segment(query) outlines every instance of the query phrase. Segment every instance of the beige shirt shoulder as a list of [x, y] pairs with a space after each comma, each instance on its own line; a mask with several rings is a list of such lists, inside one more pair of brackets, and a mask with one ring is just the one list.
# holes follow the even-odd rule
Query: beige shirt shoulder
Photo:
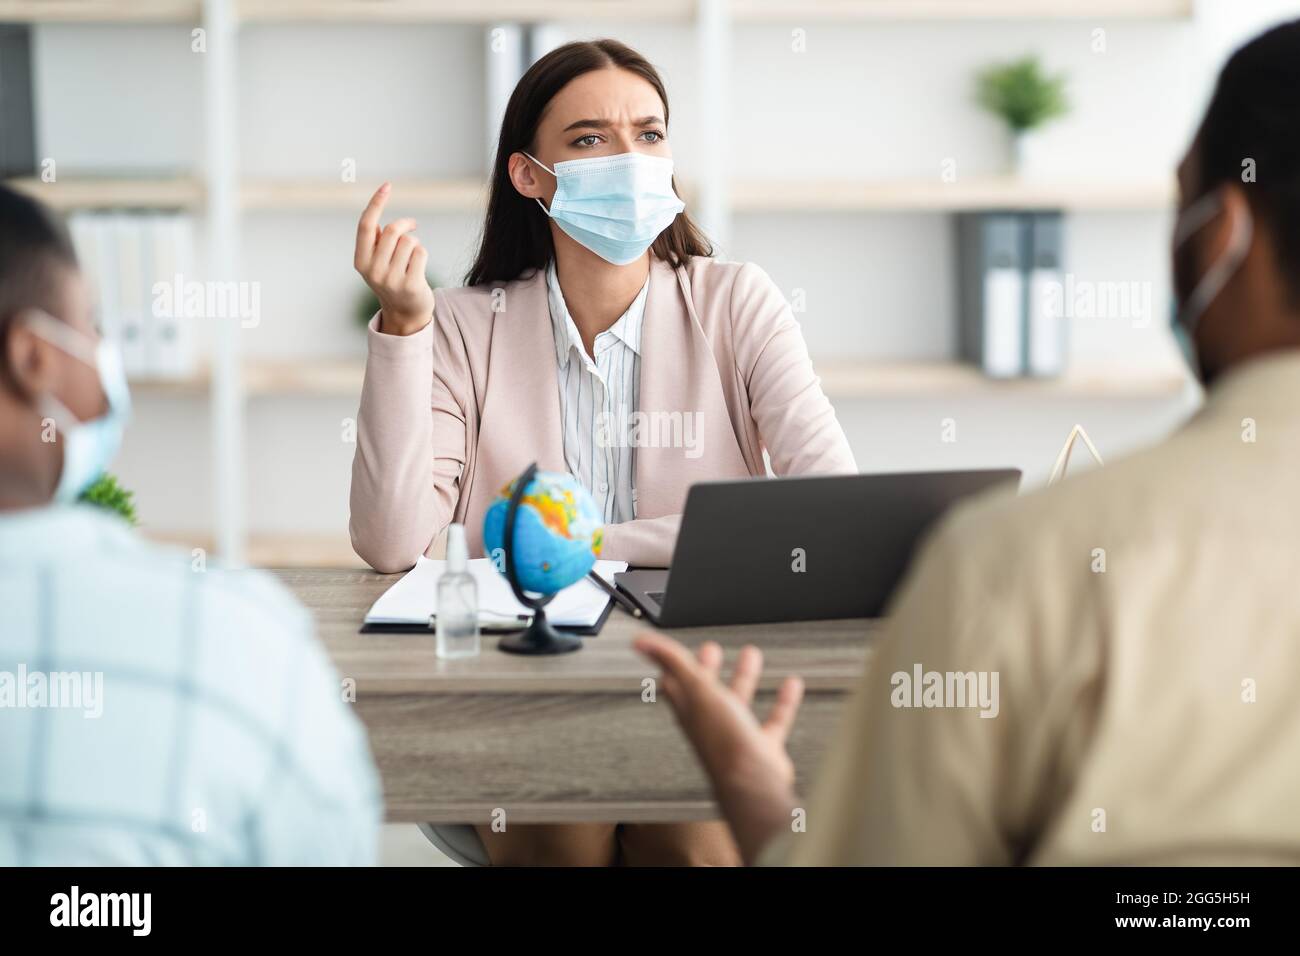
[[[1300, 354], [1286, 353], [1252, 361], [1223, 378], [1196, 417], [1170, 440], [1151, 450], [1019, 499], [1003, 494], [959, 508], [933, 536], [897, 596], [891, 618], [815, 787], [802, 833], [782, 836], [764, 860], [808, 864], [1130, 864], [1300, 862], [1300, 696], [1292, 685], [1300, 661]], [[923, 672], [997, 675], [996, 716], [980, 717], [980, 707], [895, 707], [918, 664]]]

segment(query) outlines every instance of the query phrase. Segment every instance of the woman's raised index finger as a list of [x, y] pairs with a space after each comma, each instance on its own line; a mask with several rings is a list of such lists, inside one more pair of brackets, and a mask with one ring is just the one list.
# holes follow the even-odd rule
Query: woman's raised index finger
[[378, 227], [381, 215], [391, 192], [391, 183], [385, 182], [376, 190], [364, 210], [359, 220], [357, 238], [357, 249], [358, 257], [368, 257], [373, 250], [379, 231]]

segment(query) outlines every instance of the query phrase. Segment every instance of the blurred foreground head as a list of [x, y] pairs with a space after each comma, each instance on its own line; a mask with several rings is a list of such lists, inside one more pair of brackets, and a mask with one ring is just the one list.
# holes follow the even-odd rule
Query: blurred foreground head
[[1260, 353], [1300, 346], [1300, 24], [1299, 20], [1276, 26], [1236, 51], [1222, 70], [1200, 128], [1178, 171], [1180, 200], [1173, 252], [1174, 283], [1179, 309], [1177, 323], [1189, 340], [1206, 383], [1230, 366]]
[[[47, 504], [60, 491], [66, 499], [75, 497], [71, 486], [81, 481], [77, 471], [91, 471], [89, 440], [100, 441], [102, 428], [89, 432], [79, 426], [103, 418], [109, 409], [96, 356], [99, 336], [93, 326], [91, 296], [78, 268], [74, 247], [62, 222], [39, 202], [0, 184], [0, 511]], [[77, 454], [70, 453], [74, 443], [68, 440], [76, 430], [83, 433], [75, 443]]]

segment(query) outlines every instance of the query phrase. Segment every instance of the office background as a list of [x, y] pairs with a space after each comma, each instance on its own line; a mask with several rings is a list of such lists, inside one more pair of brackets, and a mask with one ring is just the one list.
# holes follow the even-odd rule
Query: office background
[[[471, 256], [491, 139], [520, 45], [537, 52], [571, 38], [613, 35], [640, 49], [662, 70], [669, 88], [678, 176], [728, 258], [758, 261], [790, 300], [863, 470], [1016, 464], [1032, 483], [1043, 480], [1072, 424], [1082, 423], [1104, 455], [1118, 455], [1166, 434], [1196, 403], [1168, 334], [1172, 172], [1226, 51], [1259, 26], [1297, 12], [1300, 4], [1255, 0], [1088, 2], [997, 0], [762, 2], [439, 2], [340, 0], [227, 2], [0, 2], [0, 20], [31, 21], [37, 157], [56, 161], [57, 182], [28, 185], [65, 208], [176, 207], [194, 218], [195, 273], [257, 284], [261, 309], [255, 328], [225, 318], [194, 323], [196, 367], [178, 380], [140, 376], [135, 423], [117, 467], [148, 534], [270, 563], [354, 563], [346, 536], [351, 435], [366, 343], [355, 314], [364, 288], [350, 267], [354, 224], [369, 187], [393, 179], [392, 214], [416, 214], [437, 280], [455, 284]], [[1069, 369], [1057, 379], [995, 383], [958, 363], [955, 210], [1020, 204], [1065, 210], [1064, 271], [1083, 283], [1131, 283], [1149, 295], [1149, 313], [1076, 319], [1069, 324]], [[1069, 114], [1044, 128], [1022, 173], [1009, 176], [1006, 129], [974, 102], [974, 75], [984, 66], [1030, 54], [1068, 77]], [[194, 27], [204, 27], [206, 50], [194, 51]], [[234, 270], [213, 265], [224, 253]]]
[[[30, 23], [36, 158], [55, 160], [56, 180], [23, 185], [73, 215], [178, 211], [193, 233], [193, 276], [257, 284], [261, 312], [252, 328], [226, 317], [192, 324], [193, 368], [137, 374], [135, 421], [115, 470], [135, 496], [143, 533], [263, 564], [359, 564], [347, 543], [347, 496], [365, 340], [357, 315], [364, 287], [350, 267], [355, 221], [371, 188], [387, 178], [396, 183], [390, 213], [417, 215], [436, 279], [456, 284], [471, 257], [494, 127], [512, 78], [528, 55], [573, 38], [613, 35], [645, 53], [667, 80], [679, 182], [728, 258], [759, 262], [791, 301], [862, 470], [1016, 465], [1041, 483], [1072, 425], [1082, 424], [1106, 457], [1158, 440], [1194, 409], [1198, 399], [1167, 333], [1173, 172], [1226, 52], [1261, 26], [1300, 13], [1300, 3], [1271, 0], [731, 0], [565, 0], [551, 3], [433, 0], [138, 0], [0, 0], [0, 22]], [[1068, 370], [1048, 380], [992, 381], [958, 359], [957, 212], [1020, 206], [1065, 211], [1063, 271], [1080, 283], [1127, 283], [1151, 296], [1144, 311], [1070, 321]], [[1009, 174], [1009, 141], [1002, 124], [975, 104], [974, 75], [983, 67], [1029, 54], [1068, 76], [1069, 114], [1044, 129], [1020, 174]], [[409, 827], [386, 827], [385, 860], [421, 862], [438, 858]]]

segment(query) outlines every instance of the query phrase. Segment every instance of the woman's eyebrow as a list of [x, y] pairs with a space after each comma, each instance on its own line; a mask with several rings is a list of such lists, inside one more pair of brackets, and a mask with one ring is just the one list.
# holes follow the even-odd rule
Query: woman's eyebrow
[[[572, 123], [565, 127], [564, 132], [571, 131], [580, 128], [587, 128], [606, 129], [613, 125], [612, 121], [597, 119], [582, 119]], [[663, 124], [662, 118], [656, 115], [649, 115], [634, 121], [632, 125], [638, 126], [659, 125]]]

